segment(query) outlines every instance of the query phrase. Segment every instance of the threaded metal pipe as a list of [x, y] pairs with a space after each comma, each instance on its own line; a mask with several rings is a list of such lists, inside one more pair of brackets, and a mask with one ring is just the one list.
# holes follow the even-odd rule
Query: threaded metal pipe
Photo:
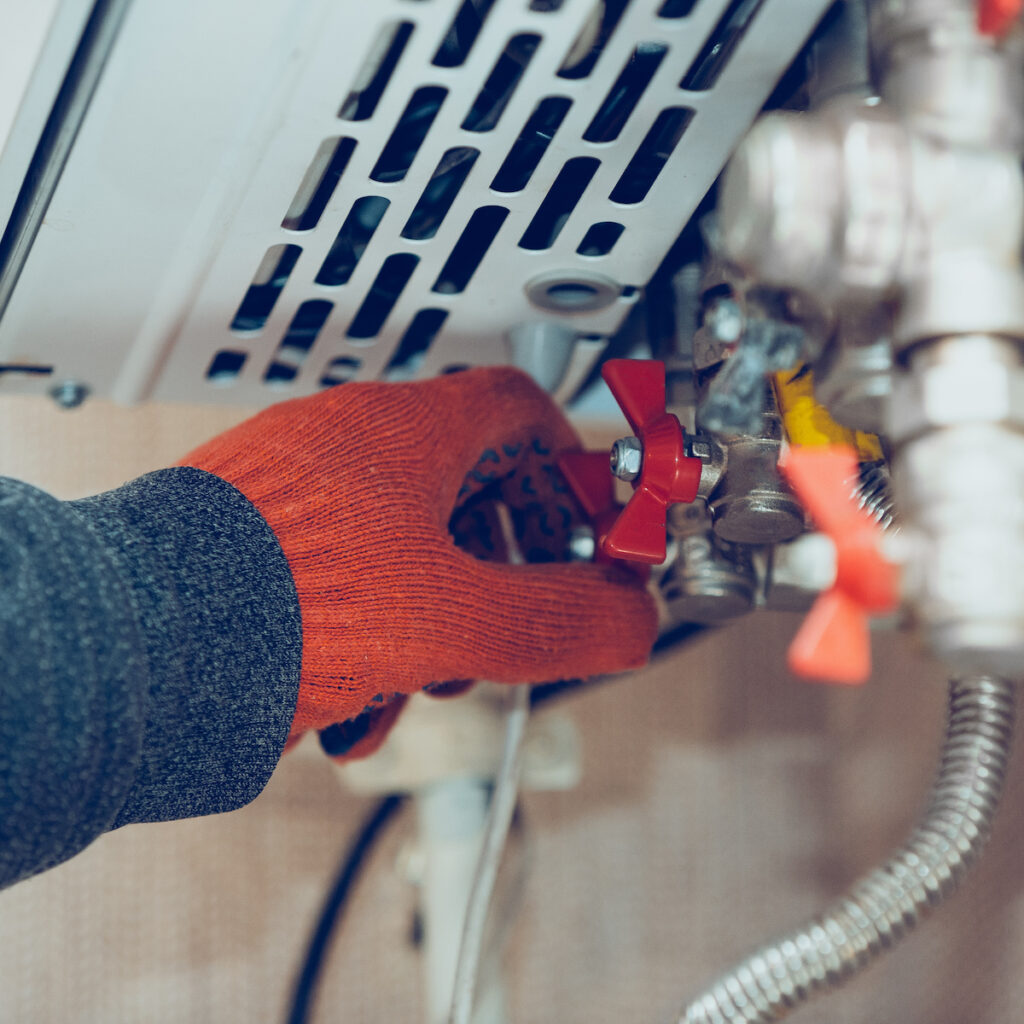
[[985, 844], [1002, 789], [1012, 739], [1015, 697], [1015, 685], [988, 675], [951, 681], [947, 730], [940, 765], [923, 819], [905, 844], [884, 865], [865, 876], [823, 915], [747, 958], [684, 1009], [679, 1024], [760, 1024], [780, 1020], [810, 997], [843, 983], [912, 930], [923, 916], [952, 893]]

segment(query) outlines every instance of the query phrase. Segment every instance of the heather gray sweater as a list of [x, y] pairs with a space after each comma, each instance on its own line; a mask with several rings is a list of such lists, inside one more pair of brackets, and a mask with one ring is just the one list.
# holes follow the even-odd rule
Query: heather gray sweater
[[0, 479], [0, 887], [67, 860], [102, 833], [128, 823], [174, 819], [231, 810], [251, 801], [265, 785], [281, 754], [295, 706], [301, 655], [301, 621], [294, 586], [285, 558], [270, 528], [244, 496], [219, 478], [195, 469], [177, 468], [152, 473], [109, 493], [65, 503], [21, 482]]

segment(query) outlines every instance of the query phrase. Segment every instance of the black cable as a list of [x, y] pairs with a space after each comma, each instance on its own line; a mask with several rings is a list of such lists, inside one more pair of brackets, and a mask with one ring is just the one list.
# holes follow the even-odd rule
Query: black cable
[[652, 648], [652, 658], [660, 657], [674, 651], [678, 648], [686, 645], [704, 635], [708, 634], [719, 627], [701, 623], [683, 622], [666, 631], [658, 637]]
[[314, 1006], [317, 989], [333, 934], [350, 895], [383, 829], [393, 818], [405, 801], [404, 795], [389, 795], [379, 802], [349, 843], [342, 858], [336, 878], [323, 903], [316, 926], [311, 936], [301, 968], [296, 977], [287, 1019], [288, 1024], [307, 1024]]
[[[342, 916], [349, 897], [372, 851], [384, 829], [404, 803], [404, 795], [390, 795], [379, 802], [346, 848], [334, 882], [326, 896], [294, 986], [286, 1024], [308, 1024], [314, 1004], [319, 981], [334, 932]], [[534, 686], [531, 691], [531, 705], [535, 707], [574, 692], [585, 691], [622, 676], [603, 676], [589, 680], [572, 679]], [[662, 635], [654, 645], [652, 655], [664, 654], [688, 643], [710, 631], [711, 627], [692, 623], [683, 623]]]

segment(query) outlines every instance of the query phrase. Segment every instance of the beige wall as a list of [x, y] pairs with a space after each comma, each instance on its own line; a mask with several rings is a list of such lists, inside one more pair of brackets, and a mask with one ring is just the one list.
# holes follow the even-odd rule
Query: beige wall
[[65, 498], [79, 497], [116, 486], [144, 472], [169, 465], [199, 443], [245, 418], [247, 410], [203, 406], [149, 405], [129, 409], [101, 400], [87, 401], [76, 410], [64, 410], [45, 399], [20, 396], [0, 397], [0, 473], [26, 480]]
[[[898, 839], [911, 822], [930, 774], [941, 724], [944, 689], [940, 676], [899, 638], [881, 638], [878, 675], [866, 689], [838, 691], [795, 682], [781, 668], [792, 619], [766, 616], [737, 624], [665, 662], [572, 702], [585, 742], [585, 782], [574, 792], [527, 796], [524, 841], [532, 866], [509, 960], [517, 1024], [656, 1024], [734, 957], [821, 906]], [[72, 862], [0, 894], [0, 1023], [97, 1022], [270, 1022], [280, 1020], [287, 985], [338, 852], [366, 805], [342, 790], [316, 749], [304, 748], [285, 759], [263, 796], [243, 810], [215, 818], [131, 827], [105, 837]], [[1024, 1019], [1024, 909], [1020, 860], [1024, 771], [1018, 762], [990, 854], [960, 895], [889, 959], [830, 1002], [819, 1003], [792, 1017], [805, 1023], [998, 1024]], [[34, 399], [0, 401], [0, 469], [70, 497], [99, 490], [172, 461], [192, 445], [239, 418], [239, 412], [163, 407], [123, 410], [96, 403], [67, 414]], [[417, 1021], [418, 963], [408, 940], [414, 896], [394, 866], [410, 825], [403, 819], [383, 841], [337, 941], [318, 1021]]]

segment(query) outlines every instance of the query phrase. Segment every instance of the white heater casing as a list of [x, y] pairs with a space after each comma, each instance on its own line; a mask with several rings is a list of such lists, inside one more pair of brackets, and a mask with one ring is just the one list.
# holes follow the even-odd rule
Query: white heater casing
[[[566, 387], [581, 377], [619, 326], [827, 5], [826, 0], [764, 0], [707, 84], [698, 69], [723, 51], [721, 30], [741, 5], [735, 0], [630, 0], [587, 75], [566, 78], [565, 68], [587, 54], [609, 9], [594, 0], [567, 0], [554, 10], [531, 9], [528, 0], [495, 0], [463, 61], [437, 55], [461, 6], [458, 0], [380, 0], [372, 5], [321, 0], [137, 0], [131, 4], [0, 327], [0, 393], [42, 393], [67, 380], [124, 403], [164, 400], [260, 405], [347, 380], [428, 376], [459, 366], [510, 362], [509, 332], [522, 325], [555, 324], [566, 348]], [[6, 216], [89, 5], [62, 0], [41, 40], [32, 76], [0, 161], [0, 213]], [[447, 199], [470, 166], [432, 237], [410, 220], [428, 185]], [[406, 128], [423, 143], [384, 150], [413, 96], [428, 99]], [[519, 78], [495, 118], [477, 98], [489, 79], [499, 95], [510, 76]], [[524, 137], [547, 143], [533, 168], [514, 156]], [[524, 179], [495, 180], [510, 157]], [[454, 177], [435, 174], [446, 153]]]

